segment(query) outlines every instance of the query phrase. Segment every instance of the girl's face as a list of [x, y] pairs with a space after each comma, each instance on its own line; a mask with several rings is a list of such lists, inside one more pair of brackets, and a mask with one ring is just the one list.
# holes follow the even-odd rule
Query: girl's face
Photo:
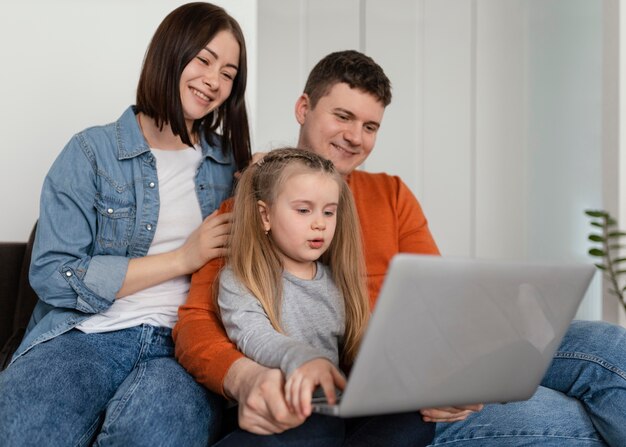
[[240, 48], [235, 38], [230, 31], [219, 31], [215, 36], [187, 65], [182, 72], [180, 80], [180, 92], [183, 111], [189, 130], [194, 121], [202, 118], [215, 109], [222, 105], [229, 96], [232, 89], [234, 80], [237, 74]]
[[273, 241], [281, 257], [285, 270], [298, 277], [311, 280], [315, 273], [314, 262], [328, 249], [335, 232], [339, 194], [339, 186], [336, 180], [330, 175], [318, 172], [312, 173], [299, 173], [288, 177], [271, 207], [259, 200], [259, 208], [265, 229]]

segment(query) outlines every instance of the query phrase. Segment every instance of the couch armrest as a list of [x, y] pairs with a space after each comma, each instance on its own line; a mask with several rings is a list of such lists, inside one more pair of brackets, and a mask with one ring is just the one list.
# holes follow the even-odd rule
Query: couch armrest
[[0, 243], [0, 346], [4, 346], [7, 341], [12, 335], [14, 328], [14, 319], [20, 285], [20, 279], [27, 243]]
[[6, 368], [22, 339], [29, 320], [38, 298], [29, 283], [28, 276], [30, 265], [32, 249], [36, 231], [37, 223], [35, 223], [27, 243], [0, 243], [0, 293], [0, 371]]

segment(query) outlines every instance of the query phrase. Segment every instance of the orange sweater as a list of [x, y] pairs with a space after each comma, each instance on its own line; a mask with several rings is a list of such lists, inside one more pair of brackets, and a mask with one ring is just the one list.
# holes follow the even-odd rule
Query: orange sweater
[[[440, 254], [428, 228], [427, 221], [417, 200], [399, 177], [355, 171], [350, 176], [348, 182], [354, 196], [362, 229], [368, 278], [368, 286], [372, 307], [376, 300], [390, 260], [397, 253]], [[229, 340], [222, 325], [212, 296], [213, 284], [223, 264], [223, 259], [214, 259], [192, 276], [190, 290], [186, 304], [179, 308], [179, 320], [173, 331], [176, 349], [176, 358], [197, 380], [213, 392], [224, 394], [223, 381], [232, 363], [243, 356]], [[220, 208], [220, 213], [232, 209], [232, 200], [227, 200]]]

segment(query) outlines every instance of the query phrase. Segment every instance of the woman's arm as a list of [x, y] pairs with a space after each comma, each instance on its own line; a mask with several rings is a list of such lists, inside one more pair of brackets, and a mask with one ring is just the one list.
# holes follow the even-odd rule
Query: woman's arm
[[97, 313], [106, 310], [116, 299], [184, 274], [190, 274], [209, 260], [224, 254], [224, 246], [230, 227], [230, 214], [208, 216], [180, 248], [168, 253], [132, 259], [127, 256], [127, 240], [123, 241], [135, 225], [135, 213], [133, 199], [118, 192], [119, 185], [128, 188], [122, 163], [131, 164], [133, 160], [118, 160], [108, 153], [110, 142], [101, 134], [94, 136], [81, 133], [73, 137], [55, 161], [45, 179], [41, 196], [40, 213], [30, 272], [30, 281], [41, 300], [52, 306], [71, 308], [87, 313]]
[[192, 233], [180, 248], [170, 252], [138, 258], [131, 259], [124, 280], [120, 289], [116, 294], [116, 298], [120, 298], [182, 275], [191, 274], [200, 268], [210, 260], [224, 256], [227, 252], [225, 247], [231, 224], [231, 213], [219, 214], [215, 211], [205, 219], [201, 225]]
[[124, 279], [129, 261], [125, 256], [94, 256], [94, 242], [97, 235], [97, 212], [95, 206], [97, 194], [97, 167], [93, 153], [83, 137], [79, 134], [72, 138], [53, 164], [44, 181], [40, 204], [40, 212], [30, 271], [30, 282], [40, 299], [51, 306], [73, 308], [86, 313], [96, 313], [107, 309], [111, 304]]

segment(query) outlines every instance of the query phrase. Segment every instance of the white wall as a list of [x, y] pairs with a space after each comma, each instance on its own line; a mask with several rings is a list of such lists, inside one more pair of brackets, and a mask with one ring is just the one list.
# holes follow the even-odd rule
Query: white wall
[[[306, 74], [319, 57], [336, 49], [355, 48], [366, 52], [381, 64], [392, 81], [394, 98], [386, 112], [376, 148], [364, 166], [369, 171], [384, 171], [400, 175], [421, 201], [438, 244], [445, 255], [490, 258], [521, 258], [586, 261], [588, 222], [582, 211], [587, 208], [602, 206], [601, 164], [602, 86], [602, 0], [370, 0], [335, 2], [328, 0], [302, 0], [298, 1], [264, 0], [259, 3], [259, 109], [257, 142], [262, 149], [278, 144], [295, 142], [296, 131], [292, 105], [303, 87]], [[595, 284], [582, 307], [581, 317], [600, 318], [599, 284]]]
[[[118, 0], [96, 1], [61, 0], [32, 0], [27, 2], [0, 0], [0, 54], [2, 58], [0, 73], [0, 133], [3, 140], [0, 152], [0, 209], [3, 215], [0, 221], [0, 241], [25, 241], [38, 214], [39, 194], [43, 179], [52, 162], [72, 135], [88, 126], [113, 122], [129, 104], [134, 103], [135, 91], [145, 50], [157, 26], [170, 11], [186, 2], [178, 0]], [[256, 0], [216, 0], [239, 21], [246, 36], [249, 56], [250, 78], [248, 97], [253, 127], [256, 93]]]
[[[377, 147], [364, 168], [401, 175], [422, 202], [441, 250], [447, 255], [505, 258], [585, 259], [587, 224], [582, 209], [602, 206], [602, 167], [603, 83], [602, 0], [341, 0], [219, 0], [242, 24], [249, 48], [250, 82], [249, 101], [257, 150], [295, 142], [297, 131], [292, 108], [312, 65], [326, 52], [355, 47], [373, 56], [384, 68], [394, 84], [394, 100], [386, 112]], [[152, 33], [164, 15], [183, 1], [169, 0], [54, 1], [38, 0], [27, 3], [0, 0], [0, 53], [4, 56], [0, 78], [0, 128], [5, 142], [0, 154], [0, 205], [5, 217], [0, 223], [0, 240], [25, 240], [35, 218], [41, 181], [54, 158], [72, 134], [86, 126], [113, 121], [133, 99], [142, 57]], [[584, 317], [599, 317], [598, 284], [583, 307]]]

